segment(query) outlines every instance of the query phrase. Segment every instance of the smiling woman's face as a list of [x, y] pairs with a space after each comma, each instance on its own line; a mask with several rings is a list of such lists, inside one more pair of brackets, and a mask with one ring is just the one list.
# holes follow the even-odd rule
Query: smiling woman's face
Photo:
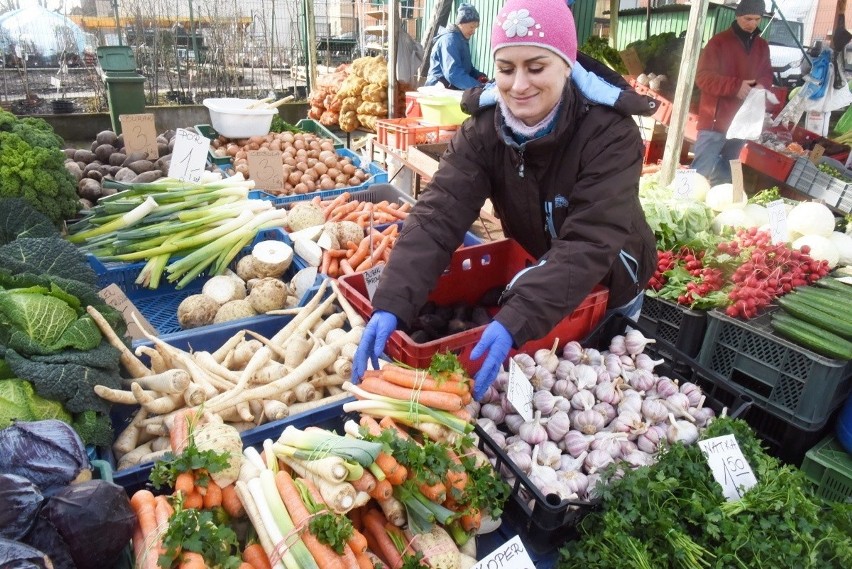
[[540, 47], [532, 46], [508, 46], [500, 49], [495, 53], [496, 84], [507, 106], [517, 118], [529, 126], [535, 125], [547, 116], [560, 100], [565, 83], [570, 76], [570, 68], [563, 59], [551, 51]]

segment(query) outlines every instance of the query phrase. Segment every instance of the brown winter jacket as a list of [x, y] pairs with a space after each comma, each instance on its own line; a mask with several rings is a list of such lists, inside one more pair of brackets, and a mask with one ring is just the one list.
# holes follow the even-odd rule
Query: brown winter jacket
[[748, 53], [742, 41], [734, 30], [737, 25], [735, 20], [730, 28], [712, 37], [703, 50], [699, 59], [696, 78], [696, 83], [701, 92], [697, 130], [710, 130], [726, 133], [737, 111], [743, 102], [736, 97], [743, 80], [755, 80], [767, 90], [772, 84], [773, 80], [768, 43], [759, 36], [759, 29], [752, 33], [751, 48]]
[[435, 174], [406, 221], [373, 300], [374, 308], [392, 312], [404, 323], [411, 323], [488, 197], [492, 201], [507, 237], [515, 238], [540, 263], [519, 273], [503, 295], [501, 309], [495, 318], [509, 330], [516, 346], [545, 335], [583, 300], [598, 282], [610, 289], [609, 308], [623, 306], [643, 290], [656, 265], [655, 241], [637, 198], [643, 152], [639, 132], [633, 120], [607, 107], [590, 104], [567, 82], [557, 123], [549, 134], [519, 147], [504, 134], [501, 115], [496, 106], [481, 109], [464, 123], [450, 143]]

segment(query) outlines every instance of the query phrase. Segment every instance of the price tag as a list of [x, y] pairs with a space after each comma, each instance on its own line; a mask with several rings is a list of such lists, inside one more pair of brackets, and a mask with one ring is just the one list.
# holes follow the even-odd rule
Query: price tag
[[535, 566], [519, 536], [516, 536], [511, 539], [497, 548], [490, 554], [472, 566], [472, 569], [534, 569]]
[[733, 203], [738, 203], [744, 200], [744, 184], [742, 167], [742, 163], [738, 160], [731, 160], [730, 163], [732, 177], [733, 195], [732, 193]]
[[638, 54], [634, 48], [630, 48], [619, 52], [619, 54], [628, 72], [631, 76], [636, 77], [644, 72], [644, 66], [638, 55]]
[[825, 148], [821, 145], [817, 144], [810, 152], [809, 157], [810, 161], [815, 165], [819, 163], [821, 159], [825, 152]]
[[679, 200], [692, 201], [694, 198], [695, 185], [694, 184], [696, 169], [679, 169], [675, 171], [675, 175], [673, 183], [674, 197]]
[[247, 157], [249, 173], [249, 179], [254, 180], [256, 188], [266, 190], [280, 190], [284, 188], [284, 176], [282, 162], [282, 152], [270, 150], [255, 150], [247, 152]]
[[148, 159], [155, 160], [159, 157], [157, 141], [157, 135], [153, 113], [120, 115], [119, 119], [121, 126], [125, 144], [125, 153], [129, 154], [135, 152], [146, 152]]
[[783, 200], [776, 200], [767, 204], [772, 244], [783, 243], [788, 240], [788, 235], [786, 217], [786, 208]]
[[529, 380], [512, 358], [509, 358], [509, 374], [507, 390], [507, 397], [509, 401], [522, 417], [527, 421], [533, 421], [533, 387]]
[[374, 294], [377, 289], [384, 266], [384, 264], [380, 264], [364, 271], [363, 274], [369, 299], [372, 301]]
[[51, 86], [57, 88], [58, 90], [61, 86], [61, 81], [58, 77], [52, 76], [51, 76], [49, 80]]
[[191, 132], [185, 129], [177, 129], [175, 143], [168, 173], [168, 177], [174, 178], [193, 183], [199, 182], [205, 167], [209, 145], [209, 139], [199, 134]]
[[[113, 283], [98, 292], [98, 294], [104, 301], [107, 304], [120, 312], [127, 326], [127, 334], [133, 340], [143, 340], [147, 338], [143, 333], [143, 329], [152, 335], [157, 336], [157, 331], [153, 327], [130, 300], [118, 285]], [[141, 330], [131, 317], [131, 314], [135, 314], [142, 328]]]
[[741, 499], [743, 493], [753, 487], [757, 482], [750, 466], [743, 455], [734, 435], [726, 435], [699, 441], [699, 445], [707, 460], [715, 479], [723, 487], [723, 495], [730, 501]]

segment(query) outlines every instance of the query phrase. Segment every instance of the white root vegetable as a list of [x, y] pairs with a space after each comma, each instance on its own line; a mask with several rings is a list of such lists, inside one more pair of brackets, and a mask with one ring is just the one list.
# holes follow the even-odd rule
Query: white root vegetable
[[239, 374], [230, 370], [216, 361], [216, 360], [210, 352], [198, 351], [192, 354], [193, 359], [203, 370], [210, 374], [217, 376], [222, 379], [235, 384], [239, 378]]
[[256, 332], [247, 329], [246, 333], [250, 335], [262, 344], [274, 352], [275, 355], [282, 360], [286, 357], [286, 353], [284, 349], [270, 340]]
[[195, 407], [203, 404], [207, 399], [207, 391], [201, 386], [195, 383], [191, 383], [183, 393], [183, 399], [188, 406]]
[[119, 459], [137, 447], [139, 443], [141, 430], [140, 423], [148, 417], [148, 412], [141, 408], [134, 416], [131, 421], [127, 426], [116, 438], [112, 446], [112, 450]]
[[366, 325], [366, 322], [342, 294], [340, 294], [339, 286], [336, 280], [332, 280], [331, 283], [332, 289], [338, 297], [338, 302], [346, 314], [352, 328], [358, 327]]
[[407, 520], [403, 504], [397, 499], [392, 496], [384, 500], [377, 500], [378, 503], [383, 513], [388, 521], [395, 526], [399, 527], [403, 527]]
[[327, 386], [325, 389], [329, 395], [335, 395], [340, 393], [344, 393], [344, 391], [341, 387], [335, 386]]
[[250, 407], [248, 403], [244, 401], [237, 404], [235, 406], [237, 413], [241, 420], [247, 422], [254, 422], [255, 418], [251, 411]]
[[188, 373], [182, 369], [172, 369], [164, 372], [136, 379], [135, 383], [144, 389], [155, 391], [165, 394], [182, 394], [190, 384], [191, 379]]
[[159, 423], [150, 423], [145, 425], [145, 432], [153, 437], [157, 437], [168, 436], [168, 430], [164, 424], [161, 422]]
[[152, 451], [157, 452], [165, 450], [171, 450], [170, 442], [168, 437], [158, 437], [151, 442]]
[[283, 357], [283, 364], [289, 368], [292, 369], [301, 363], [307, 356], [310, 352], [313, 344], [310, 340], [303, 338], [291, 337], [286, 346]]
[[327, 317], [316, 326], [312, 331], [315, 337], [316, 337], [324, 341], [329, 331], [342, 328], [347, 320], [346, 312], [337, 312]]
[[262, 401], [263, 415], [270, 421], [275, 421], [283, 419], [289, 416], [289, 409], [288, 405], [280, 401], [270, 399]]
[[141, 362], [130, 350], [118, 336], [100, 312], [95, 308], [87, 305], [86, 309], [88, 314], [93, 320], [102, 334], [109, 344], [119, 350], [120, 354], [120, 361], [130, 375], [134, 377], [143, 377], [148, 375], [152, 375], [152, 371]]
[[293, 369], [283, 364], [272, 362], [268, 364], [251, 378], [251, 383], [256, 384], [268, 384], [285, 376]]
[[[276, 544], [271, 541], [263, 520], [246, 482], [241, 480], [235, 484], [235, 489], [246, 512], [246, 514], [255, 529], [259, 542], [263, 548], [270, 560], [279, 558], [276, 554]], [[271, 566], [275, 569], [285, 569], [282, 561], [278, 561]]]
[[170, 449], [162, 449], [157, 451], [153, 451], [140, 457], [138, 464], [143, 464], [152, 463], [164, 459], [171, 452]]
[[292, 416], [309, 411], [347, 399], [352, 397], [349, 393], [344, 391], [344, 392], [315, 401], [300, 403], [301, 402], [294, 403], [289, 405], [290, 416]]
[[351, 361], [353, 360], [358, 347], [358, 345], [353, 343], [345, 344], [341, 351], [341, 357], [346, 358]]
[[[211, 478], [221, 487], [234, 483], [238, 478], [243, 457], [242, 452], [242, 441], [238, 432], [234, 427], [220, 423], [213, 423], [203, 422], [196, 430], [194, 436], [196, 446], [199, 451], [211, 450], [217, 452], [225, 452], [229, 454], [229, 466], [223, 470], [210, 474]], [[210, 414], [205, 414], [206, 419]]]
[[138, 464], [141, 458], [151, 453], [152, 451], [151, 444], [149, 441], [138, 446], [131, 451], [124, 454], [119, 460], [117, 464], [117, 470], [123, 470], [129, 468]]
[[229, 423], [229, 426], [235, 429], [238, 433], [242, 433], [249, 430], [256, 428], [257, 424], [253, 422], [244, 422], [240, 421], [242, 422], [237, 422]]
[[335, 386], [338, 387], [342, 385], [348, 378], [334, 374], [320, 374], [322, 375], [317, 375], [309, 382], [316, 388], [322, 388]]
[[95, 385], [93, 389], [96, 394], [103, 399], [112, 403], [126, 405], [137, 405], [137, 400], [135, 396], [132, 392], [128, 391], [110, 388], [102, 385]]
[[352, 373], [352, 362], [351, 358], [347, 358], [343, 356], [337, 358], [332, 367], [335, 374], [341, 378], [345, 377], [346, 378], [351, 377]]
[[266, 277], [280, 278], [289, 267], [292, 262], [294, 253], [293, 248], [281, 241], [269, 240], [265, 240], [254, 245], [251, 255], [253, 259], [252, 263], [252, 267], [254, 275], [261, 278]]
[[235, 349], [232, 357], [229, 362], [225, 363], [226, 367], [233, 369], [243, 369], [251, 360], [257, 351], [262, 347], [262, 343], [256, 340], [246, 340], [244, 339]]
[[314, 401], [321, 398], [321, 392], [316, 390], [312, 384], [307, 381], [296, 386], [295, 385], [294, 391], [297, 401], [302, 402]]
[[135, 355], [138, 357], [144, 355], [148, 357], [150, 361], [150, 368], [154, 374], [162, 373], [168, 371], [170, 368], [157, 350], [148, 346], [138, 346], [135, 350]]
[[355, 502], [356, 492], [352, 484], [345, 482], [336, 484], [329, 481], [308, 471], [301, 462], [285, 456], [278, 457], [293, 469], [298, 475], [315, 483], [323, 499], [331, 508], [336, 513], [343, 514], [347, 512], [353, 507]]
[[233, 336], [218, 349], [212, 353], [214, 360], [221, 364], [225, 361], [226, 357], [233, 352], [235, 348], [243, 339], [245, 334], [245, 330], [241, 330]]
[[202, 294], [210, 298], [220, 305], [223, 305], [232, 300], [240, 300], [246, 298], [246, 292], [245, 283], [230, 276], [224, 275], [219, 275], [211, 278], [205, 283], [202, 289]]
[[183, 399], [181, 394], [166, 394], [155, 398], [150, 392], [146, 392], [138, 383], [134, 382], [131, 386], [131, 390], [139, 403], [143, 408], [147, 409], [150, 413], [158, 415], [171, 412], [183, 406]]

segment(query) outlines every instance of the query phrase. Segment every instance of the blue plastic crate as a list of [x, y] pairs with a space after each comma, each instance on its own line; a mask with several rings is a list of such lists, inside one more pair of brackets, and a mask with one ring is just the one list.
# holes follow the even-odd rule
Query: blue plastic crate
[[[375, 162], [370, 162], [364, 170], [371, 176], [361, 185], [343, 188], [282, 196], [275, 195], [259, 189], [249, 191], [249, 199], [261, 199], [273, 201], [276, 207], [301, 201], [307, 201], [317, 197], [323, 200], [331, 199], [346, 192], [354, 193], [362, 191], [375, 184], [388, 183], [388, 173]], [[344, 148], [336, 149], [338, 155], [349, 158], [356, 164], [361, 163], [361, 156], [350, 150]]]
[[[146, 263], [103, 263], [90, 254], [87, 259], [97, 275], [99, 289], [114, 284], [118, 285], [132, 303], [154, 328], [160, 336], [167, 336], [181, 331], [177, 318], [177, 306], [188, 296], [199, 293], [207, 279], [204, 273], [195, 279], [184, 288], [177, 291], [174, 284], [162, 279], [159, 287], [152, 290], [136, 284], [135, 280]], [[285, 232], [279, 228], [258, 233], [253, 244], [264, 240], [275, 239], [293, 245]], [[300, 270], [309, 266], [302, 258], [294, 254], [293, 262], [285, 275], [285, 279], [291, 278]], [[243, 249], [231, 263], [230, 268], [234, 270], [238, 261], [243, 257], [251, 253], [251, 246]], [[253, 318], [269, 318], [265, 316], [257, 316]], [[206, 329], [217, 325], [199, 328]]]

